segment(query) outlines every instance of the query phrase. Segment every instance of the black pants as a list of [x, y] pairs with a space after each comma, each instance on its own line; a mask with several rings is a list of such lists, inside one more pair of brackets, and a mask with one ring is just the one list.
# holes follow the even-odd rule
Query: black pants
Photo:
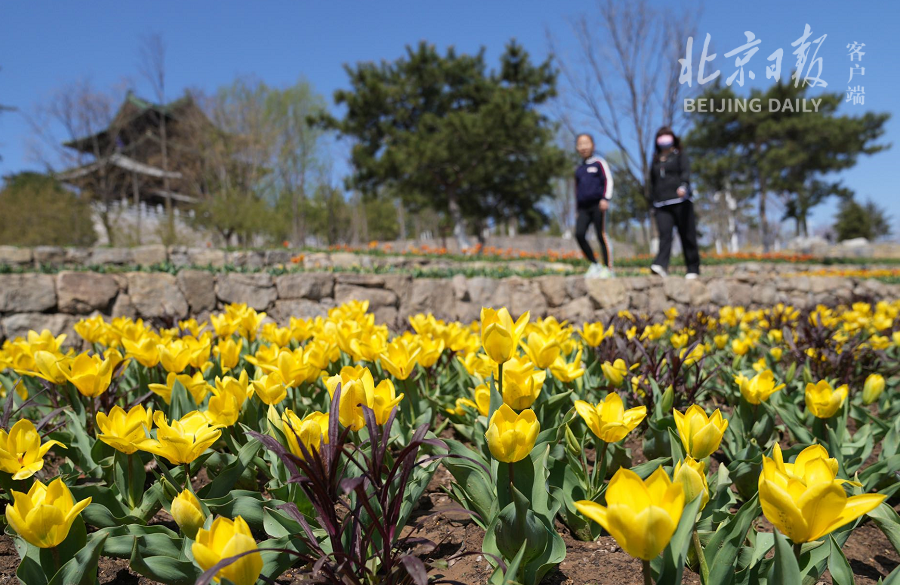
[[693, 205], [691, 200], [654, 209], [659, 235], [659, 250], [653, 263], [668, 269], [673, 238], [673, 227], [677, 229], [684, 253], [687, 272], [699, 274], [700, 260], [696, 230], [696, 223]]
[[587, 232], [592, 223], [595, 229], [600, 246], [600, 250], [604, 265], [611, 269], [611, 264], [607, 238], [605, 232], [605, 218], [606, 212], [601, 210], [598, 204], [587, 208], [577, 210], [576, 225], [576, 239], [584, 254], [587, 260], [592, 263], [596, 263], [596, 258], [590, 245], [587, 239]]

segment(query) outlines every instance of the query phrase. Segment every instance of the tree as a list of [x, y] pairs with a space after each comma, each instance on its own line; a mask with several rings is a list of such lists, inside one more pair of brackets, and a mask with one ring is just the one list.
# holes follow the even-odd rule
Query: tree
[[563, 76], [568, 115], [563, 117], [573, 134], [596, 128], [617, 155], [607, 157], [616, 179], [615, 209], [620, 206], [634, 212], [631, 219], [648, 218], [650, 189], [648, 178], [656, 130], [663, 125], [678, 129], [681, 125], [681, 100], [690, 89], [679, 83], [680, 67], [675, 55], [684, 55], [684, 41], [693, 33], [696, 11], [688, 11], [682, 16], [654, 8], [645, 0], [624, 3], [613, 0], [598, 0], [596, 9], [573, 18], [570, 23], [577, 43], [576, 56], [570, 57], [555, 49]]
[[354, 140], [351, 157], [355, 172], [346, 185], [370, 197], [386, 192], [399, 197], [409, 213], [430, 208], [450, 215], [459, 246], [467, 247], [468, 222], [480, 236], [490, 220], [500, 224], [526, 216], [540, 199], [552, 191], [551, 180], [564, 169], [564, 155], [553, 143], [554, 126], [538, 108], [555, 95], [556, 74], [549, 61], [533, 65], [526, 51], [514, 41], [507, 45], [498, 70], [487, 72], [483, 49], [476, 55], [457, 54], [452, 47], [442, 57], [434, 47], [423, 42], [416, 48], [407, 47], [407, 55], [393, 62], [363, 63], [346, 67], [352, 89], [334, 92], [335, 103], [347, 109], [342, 120], [329, 115], [319, 117], [320, 124]]
[[31, 172], [24, 172], [5, 177], [3, 187], [0, 191], [0, 234], [0, 244], [22, 246], [52, 245], [57, 246], [91, 246], [96, 240], [96, 234], [93, 227], [92, 214], [89, 202], [66, 189], [52, 176]]
[[889, 235], [891, 231], [887, 213], [871, 200], [863, 204], [858, 203], [853, 197], [847, 197], [840, 204], [834, 227], [838, 241], [856, 238], [865, 238], [869, 240], [874, 240], [883, 236]]

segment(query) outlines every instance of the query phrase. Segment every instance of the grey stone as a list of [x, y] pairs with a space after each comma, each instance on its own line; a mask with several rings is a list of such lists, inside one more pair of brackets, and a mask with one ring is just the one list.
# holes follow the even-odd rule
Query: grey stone
[[439, 319], [452, 319], [456, 313], [456, 302], [453, 289], [449, 286], [446, 279], [427, 278], [413, 279], [409, 302], [402, 306], [400, 318], [405, 319], [409, 316], [421, 313], [431, 313]]
[[309, 253], [303, 255], [303, 267], [308, 270], [315, 270], [331, 268], [333, 266], [329, 254], [325, 253]]
[[70, 347], [79, 343], [80, 339], [74, 331], [73, 326], [77, 319], [70, 315], [62, 314], [34, 313], [26, 312], [6, 316], [2, 320], [3, 333], [7, 339], [14, 339], [18, 337], [26, 337], [29, 331], [35, 331], [39, 333], [44, 330], [48, 330], [54, 335], [66, 334], [65, 346]]
[[274, 279], [279, 299], [304, 299], [317, 300], [332, 296], [334, 291], [335, 278], [333, 274], [327, 273], [300, 272], [278, 276]]
[[70, 265], [86, 265], [91, 255], [91, 249], [87, 248], [76, 247], [74, 248], [65, 248], [65, 258], [64, 263]]
[[590, 297], [584, 296], [572, 300], [558, 307], [554, 313], [558, 315], [558, 319], [567, 321], [575, 326], [579, 326], [586, 322], [591, 321], [594, 310]]
[[777, 302], [777, 290], [774, 284], [768, 283], [754, 285], [752, 292], [752, 298], [753, 302], [760, 306], [767, 307], [771, 306]]
[[33, 257], [35, 265], [40, 266], [49, 266], [58, 267], [66, 264], [66, 252], [65, 248], [54, 246], [38, 246], [33, 249]]
[[733, 306], [738, 306], [749, 307], [752, 301], [752, 287], [749, 285], [742, 282], [730, 281], [727, 283], [729, 303]]
[[335, 285], [334, 294], [335, 303], [339, 305], [355, 300], [360, 301], [369, 301], [370, 310], [373, 311], [378, 308], [388, 306], [397, 308], [398, 304], [398, 297], [396, 293], [387, 289], [363, 287], [352, 285], [347, 285], [339, 282]]
[[729, 290], [727, 284], [722, 280], [718, 279], [709, 281], [707, 285], [711, 302], [720, 307], [729, 305]]
[[131, 249], [125, 248], [113, 248], [99, 247], [93, 249], [90, 258], [89, 263], [93, 265], [126, 265], [134, 263]]
[[547, 315], [548, 304], [536, 281], [517, 277], [512, 277], [505, 280], [510, 290], [510, 296], [508, 309], [515, 320], [526, 312], [530, 312], [531, 318], [543, 317]]
[[412, 289], [413, 276], [406, 274], [383, 274], [386, 289], [394, 291], [398, 297], [398, 307], [409, 302]]
[[336, 268], [342, 268], [365, 267], [372, 262], [364, 255], [347, 252], [336, 252], [330, 254], [330, 264]]
[[277, 292], [271, 275], [264, 273], [224, 273], [217, 276], [215, 289], [217, 298], [225, 303], [244, 303], [256, 310], [265, 310], [274, 303], [277, 298]]
[[111, 310], [111, 314], [112, 318], [123, 317], [134, 319], [138, 317], [137, 311], [132, 303], [130, 295], [126, 293], [119, 293], [116, 297]]
[[373, 312], [376, 323], [386, 325], [391, 330], [395, 330], [398, 328], [399, 316], [399, 312], [397, 308], [390, 306], [377, 307]]
[[342, 284], [344, 284], [374, 288], [385, 288], [385, 280], [383, 275], [366, 273], [347, 273], [338, 275]]
[[216, 306], [215, 278], [212, 273], [200, 270], [185, 269], [179, 271], [176, 277], [176, 281], [190, 308], [190, 312], [194, 314], [204, 311], [212, 311]]
[[586, 280], [583, 275], [567, 276], [566, 279], [566, 288], [568, 297], [573, 299], [582, 297], [587, 295]]
[[451, 279], [451, 284], [454, 292], [454, 296], [457, 301], [466, 302], [470, 300], [468, 288], [468, 282], [466, 278], [463, 274], [456, 274]]
[[152, 273], [133, 272], [127, 274], [128, 284], [128, 293], [132, 303], [138, 315], [145, 318], [167, 317], [182, 318], [188, 315], [189, 306], [177, 283], [175, 276], [167, 273], [156, 272]]
[[187, 265], [203, 267], [222, 267], [226, 265], [227, 258], [226, 254], [223, 250], [207, 248], [189, 248], [186, 252]]
[[228, 263], [236, 267], [252, 269], [260, 269], [265, 265], [263, 253], [251, 250], [246, 251], [235, 251], [230, 253], [227, 258]]
[[33, 256], [31, 248], [23, 248], [12, 246], [0, 246], [0, 265], [19, 266], [33, 263]]
[[56, 283], [58, 300], [58, 310], [63, 313], [76, 314], [85, 314], [94, 310], [107, 311], [119, 291], [119, 285], [111, 275], [89, 272], [71, 272], [63, 271], [58, 274]]
[[162, 245], [147, 245], [136, 247], [132, 249], [132, 255], [134, 264], [142, 266], [151, 266], [155, 264], [162, 264], [168, 261], [168, 256], [166, 247]]
[[321, 303], [312, 300], [304, 299], [291, 299], [289, 300], [277, 300], [271, 312], [272, 318], [277, 322], [283, 325], [287, 325], [290, 321], [291, 317], [306, 319], [317, 317], [325, 317], [327, 314], [328, 307]]
[[667, 310], [671, 305], [664, 291], [661, 287], [654, 287], [649, 290], [648, 309], [650, 314], [655, 314]]
[[41, 312], [54, 308], [57, 303], [56, 289], [53, 276], [45, 274], [33, 273], [22, 273], [20, 274], [0, 274], [0, 312], [7, 313]]
[[585, 284], [589, 297], [593, 300], [595, 307], [603, 309], [624, 309], [628, 307], [628, 292], [624, 283], [618, 279], [613, 278], [609, 279], [603, 279], [591, 278], [585, 280]]
[[456, 303], [454, 319], [459, 321], [464, 324], [468, 324], [479, 319], [482, 306], [471, 302], [461, 301]]
[[557, 275], [542, 276], [536, 279], [547, 303], [551, 307], [558, 307], [566, 303], [569, 299], [565, 277]]
[[663, 287], [667, 298], [675, 303], [696, 307], [708, 304], [710, 300], [710, 294], [705, 284], [699, 280], [688, 280], [681, 278], [673, 277], [664, 279], [664, 283]]
[[468, 283], [468, 287], [470, 302], [481, 307], [489, 307], [498, 309], [503, 306], [509, 304], [510, 292], [509, 284], [505, 279], [501, 280], [485, 277], [472, 277]]
[[290, 264], [293, 255], [290, 251], [285, 249], [286, 250], [269, 250], [265, 251], [264, 261], [266, 266], [286, 265]]

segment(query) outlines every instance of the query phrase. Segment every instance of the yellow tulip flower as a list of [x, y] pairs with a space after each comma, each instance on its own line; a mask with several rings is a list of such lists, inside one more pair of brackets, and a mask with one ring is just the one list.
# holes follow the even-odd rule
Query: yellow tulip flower
[[455, 407], [445, 409], [447, 413], [459, 416], [463, 416], [467, 414], [467, 407], [477, 411], [477, 404], [469, 398], [457, 398], [455, 401]]
[[380, 382], [374, 389], [374, 398], [372, 407], [377, 425], [384, 425], [387, 421], [391, 412], [403, 399], [405, 394], [396, 395], [395, 387], [391, 380], [385, 379]]
[[280, 373], [276, 371], [268, 374], [257, 380], [254, 380], [251, 384], [251, 394], [255, 394], [264, 403], [268, 405], [278, 404], [287, 397], [287, 389], [281, 377]]
[[805, 400], [807, 408], [816, 418], [825, 419], [833, 417], [842, 406], [848, 395], [848, 385], [842, 385], [835, 389], [825, 380], [821, 380], [816, 384], [808, 383], [805, 390]]
[[686, 346], [689, 340], [689, 335], [686, 333], [677, 333], [672, 335], [670, 339], [672, 346], [676, 349], [680, 349]]
[[468, 353], [463, 356], [457, 354], [457, 358], [468, 374], [481, 380], [487, 379], [493, 371], [494, 363], [487, 355], [480, 353]]
[[768, 369], [748, 379], [742, 375], [735, 377], [735, 382], [739, 384], [740, 391], [744, 398], [751, 404], [757, 405], [767, 400], [771, 395], [785, 387], [785, 384], [780, 384], [776, 386], [773, 372]]
[[520, 340], [524, 332], [525, 327], [530, 319], [530, 312], [526, 311], [515, 323], [505, 307], [498, 310], [483, 307], [481, 311], [481, 341], [486, 354], [495, 362], [499, 364], [506, 362], [515, 355]]
[[773, 347], [769, 349], [769, 353], [772, 357], [775, 362], [777, 362], [781, 360], [783, 353], [783, 348], [779, 347]]
[[628, 368], [623, 359], [616, 359], [612, 364], [608, 361], [601, 364], [601, 368], [605, 377], [610, 384], [615, 387], [620, 387], [624, 380], [624, 376], [628, 373]]
[[229, 371], [238, 364], [243, 344], [243, 339], [239, 339], [236, 343], [231, 337], [219, 341], [217, 345], [214, 347], [213, 352], [219, 358], [222, 371]]
[[18, 535], [31, 544], [40, 548], [52, 548], [61, 544], [67, 536], [75, 519], [92, 501], [91, 496], [76, 503], [68, 487], [62, 481], [59, 477], [46, 486], [36, 479], [27, 493], [12, 491], [14, 502], [6, 507], [6, 518], [8, 523]]
[[230, 393], [214, 393], [210, 399], [206, 410], [203, 414], [211, 425], [225, 427], [233, 426], [239, 419], [241, 410], [241, 406], [236, 396]]
[[594, 435], [606, 443], [614, 443], [622, 440], [643, 421], [646, 416], [646, 406], [640, 406], [625, 410], [620, 396], [614, 392], [608, 394], [603, 401], [595, 406], [587, 402], [580, 400], [575, 401], [576, 412], [580, 415]]
[[698, 496], [702, 497], [700, 509], [703, 509], [709, 500], [709, 489], [707, 480], [705, 463], [688, 457], [684, 460], [677, 463], [674, 470], [673, 481], [677, 483], [681, 483], [684, 491], [686, 501], [689, 502]]
[[817, 457], [805, 461], [802, 467], [796, 462], [790, 472], [783, 470], [774, 459], [764, 456], [762, 472], [759, 479], [759, 497], [764, 516], [777, 528], [796, 544], [817, 540], [879, 506], [887, 496], [876, 494], [866, 494], [848, 497], [840, 480], [835, 479], [836, 469], [825, 458]]
[[[192, 545], [192, 552], [196, 561], [202, 570], [206, 571], [223, 559], [257, 549], [258, 547], [247, 524], [240, 515], [233, 520], [223, 517], [217, 517], [209, 530], [201, 529], [197, 532], [196, 542]], [[264, 565], [260, 553], [252, 553], [241, 557], [216, 573], [216, 580], [227, 579], [235, 585], [254, 585], [257, 581]]]
[[684, 414], [675, 409], [674, 416], [677, 429], [686, 453], [694, 459], [704, 459], [717, 450], [729, 422], [723, 418], [719, 409], [715, 410], [712, 416], [708, 417], [704, 410], [698, 405], [694, 404], [688, 408]]
[[[524, 358], [512, 357], [503, 365], [503, 375], [501, 392], [504, 402], [515, 410], [521, 410], [530, 407], [539, 395], [546, 377], [546, 372], [535, 368], [532, 362]], [[494, 378], [497, 379], [497, 371]]]
[[192, 539], [196, 537], [198, 530], [202, 527], [205, 522], [206, 517], [199, 501], [193, 493], [188, 489], [184, 489], [173, 501], [170, 508], [171, 514], [176, 523], [185, 535]]
[[733, 339], [732, 342], [732, 351], [737, 355], [742, 356], [748, 353], [753, 343], [746, 339]]
[[629, 555], [649, 562], [658, 556], [668, 544], [680, 520], [685, 502], [685, 495], [681, 482], [672, 482], [661, 466], [645, 481], [630, 469], [620, 468], [610, 481], [605, 496], [607, 505], [603, 506], [589, 500], [575, 501], [575, 507], [580, 513], [601, 525]]
[[371, 409], [374, 405], [375, 386], [371, 372], [366, 368], [343, 367], [340, 374], [331, 377], [326, 380], [326, 386], [329, 392], [330, 396], [334, 396], [337, 386], [341, 384], [341, 392], [339, 402], [339, 422], [345, 427], [349, 427], [356, 432], [365, 426], [365, 421], [362, 408], [363, 404]]
[[473, 389], [474, 401], [479, 412], [483, 416], [488, 416], [490, 409], [490, 388], [485, 384], [480, 384]]
[[425, 335], [418, 335], [418, 342], [420, 351], [417, 359], [419, 364], [424, 368], [431, 368], [438, 360], [441, 356], [446, 346], [444, 339], [435, 338]]
[[0, 470], [7, 473], [12, 474], [12, 479], [17, 480], [27, 479], [43, 468], [43, 459], [47, 452], [55, 445], [65, 448], [67, 447], [58, 441], [50, 440], [41, 445], [41, 438], [34, 424], [29, 419], [21, 419], [14, 424], [8, 433], [0, 428]]
[[300, 459], [305, 459], [300, 444], [311, 454], [313, 450], [318, 450], [322, 444], [328, 444], [328, 437], [329, 415], [321, 412], [312, 412], [302, 419], [295, 414], [291, 409], [286, 409], [281, 418], [284, 432], [288, 445], [289, 450]]
[[146, 335], [135, 341], [123, 338], [122, 342], [128, 356], [132, 357], [142, 365], [148, 368], [153, 368], [158, 364], [160, 359], [158, 347], [158, 339], [156, 336]]
[[165, 344], [159, 344], [157, 348], [162, 366], [167, 372], [179, 374], [187, 367], [191, 359], [192, 355], [191, 347], [185, 344], [182, 340], [178, 339]]
[[238, 378], [231, 376], [226, 376], [223, 378], [216, 377], [213, 392], [220, 395], [229, 394], [235, 397], [239, 407], [242, 407], [247, 398], [252, 394], [249, 382], [249, 377], [246, 370], [242, 370]]
[[99, 411], [96, 416], [97, 425], [99, 431], [97, 438], [120, 452], [127, 454], [132, 454], [138, 449], [136, 444], [145, 439], [146, 435], [145, 429], [149, 430], [152, 425], [152, 410], [147, 410], [141, 405], [136, 405], [126, 413], [120, 406], [115, 405], [108, 414]]
[[[780, 473], [785, 474], [790, 477], [795, 477], [802, 479], [806, 474], [806, 467], [814, 460], [822, 460], [831, 471], [832, 475], [836, 476], [839, 469], [839, 464], [836, 458], [831, 458], [824, 446], [818, 444], [809, 446], [804, 449], [798, 454], [793, 463], [785, 463], [783, 459], [783, 454], [779, 444], [775, 443], [773, 447], [772, 460], [776, 468]], [[839, 482], [844, 483], [844, 480], [834, 480]]]
[[221, 436], [221, 430], [210, 425], [205, 415], [197, 411], [193, 411], [185, 415], [180, 419], [167, 422], [164, 413], [156, 411], [153, 418], [157, 429], [156, 439], [144, 439], [136, 444], [138, 449], [152, 453], [165, 458], [174, 465], [178, 465], [192, 462], [209, 448]]
[[522, 349], [528, 358], [540, 369], [547, 369], [555, 362], [560, 355], [561, 347], [556, 338], [548, 336], [536, 330], [529, 333], [521, 342]]
[[562, 356], [558, 356], [554, 362], [549, 367], [551, 374], [558, 380], [564, 383], [570, 383], [584, 375], [585, 370], [582, 366], [582, 351], [580, 348], [572, 362], [566, 362]]
[[597, 322], [595, 323], [584, 323], [582, 330], [578, 332], [586, 344], [591, 347], [598, 347], [604, 339], [614, 337], [614, 328], [611, 324], [607, 329], [604, 330], [603, 323]]
[[719, 350], [724, 349], [729, 339], [729, 335], [726, 333], [713, 336], [714, 343]]
[[517, 415], [507, 404], [503, 404], [493, 415], [489, 422], [489, 426], [485, 435], [489, 449], [494, 458], [501, 462], [512, 463], [522, 460], [530, 454], [540, 430], [540, 425], [533, 411], [529, 409], [523, 411]]
[[862, 395], [862, 400], [865, 405], [869, 405], [877, 401], [885, 389], [885, 380], [882, 374], [871, 374], [866, 378]]
[[162, 398], [166, 404], [170, 404], [175, 381], [178, 381], [191, 395], [195, 403], [199, 405], [205, 398], [212, 389], [203, 377], [202, 372], [197, 372], [192, 375], [182, 374], [176, 374], [173, 372], [168, 372], [165, 385], [156, 383], [148, 385], [150, 390]]
[[262, 339], [279, 347], [287, 347], [292, 339], [292, 333], [290, 328], [286, 327], [280, 327], [273, 321], [262, 326], [260, 333]]
[[218, 338], [223, 339], [229, 338], [237, 331], [239, 324], [233, 317], [233, 316], [226, 313], [220, 314], [213, 314], [210, 316], [210, 320]]
[[104, 360], [96, 355], [91, 356], [86, 353], [82, 353], [70, 362], [61, 363], [59, 367], [64, 377], [71, 382], [82, 395], [89, 397], [97, 397], [107, 390], [111, 382], [113, 370], [113, 360]]
[[294, 351], [287, 349], [281, 349], [272, 364], [260, 364], [260, 367], [267, 372], [278, 372], [287, 387], [297, 387], [310, 378], [310, 366], [303, 358], [303, 349], [299, 348]]
[[406, 380], [413, 372], [417, 362], [417, 357], [422, 348], [413, 345], [400, 338], [398, 338], [386, 346], [385, 350], [379, 355], [379, 360], [383, 368], [399, 380]]

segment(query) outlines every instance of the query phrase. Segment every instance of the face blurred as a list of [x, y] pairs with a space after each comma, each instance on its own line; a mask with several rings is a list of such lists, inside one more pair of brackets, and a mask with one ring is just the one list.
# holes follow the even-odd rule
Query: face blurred
[[593, 154], [594, 150], [594, 145], [590, 137], [584, 135], [577, 137], [576, 145], [576, 149], [578, 153], [583, 159], [587, 159]]

